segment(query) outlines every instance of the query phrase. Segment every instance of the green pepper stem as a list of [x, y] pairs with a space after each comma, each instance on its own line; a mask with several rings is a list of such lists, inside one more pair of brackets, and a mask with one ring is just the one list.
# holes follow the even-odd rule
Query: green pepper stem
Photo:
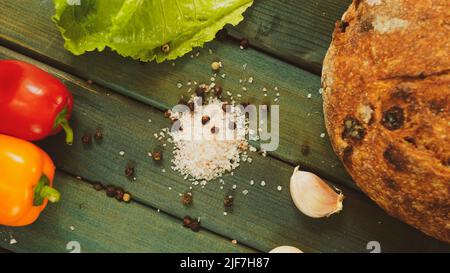
[[61, 118], [59, 121], [59, 125], [62, 127], [65, 132], [66, 136], [66, 142], [69, 146], [73, 145], [74, 136], [73, 131], [69, 124], [69, 123], [66, 118]]
[[41, 197], [46, 198], [52, 203], [55, 203], [59, 201], [61, 196], [61, 194], [55, 189], [49, 186], [44, 186], [41, 191], [40, 193]]
[[51, 187], [50, 186], [50, 181], [46, 175], [42, 175], [34, 190], [34, 196], [33, 205], [36, 206], [41, 206], [44, 202], [47, 198], [50, 202], [54, 203], [59, 201], [61, 196], [61, 194], [55, 189]]

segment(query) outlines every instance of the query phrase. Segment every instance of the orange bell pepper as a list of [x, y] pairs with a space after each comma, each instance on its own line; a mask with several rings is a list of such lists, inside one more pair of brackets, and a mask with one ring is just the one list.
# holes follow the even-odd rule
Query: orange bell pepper
[[55, 171], [55, 167], [51, 159], [46, 153], [32, 143], [16, 138], [0, 134], [0, 225], [13, 226], [26, 226], [36, 221], [40, 214], [46, 207], [48, 201], [55, 202], [59, 201], [60, 197], [59, 192], [52, 187]]

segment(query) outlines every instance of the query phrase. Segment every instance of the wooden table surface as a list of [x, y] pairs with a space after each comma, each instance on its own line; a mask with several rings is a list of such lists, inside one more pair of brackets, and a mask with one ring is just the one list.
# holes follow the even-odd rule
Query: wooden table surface
[[[59, 77], [73, 93], [75, 101], [73, 124], [76, 140], [73, 147], [65, 146], [61, 134], [39, 143], [53, 158], [57, 166], [56, 186], [62, 193], [63, 201], [47, 208], [36, 223], [28, 227], [18, 228], [0, 227], [0, 247], [15, 252], [70, 252], [72, 242], [78, 242], [82, 252], [266, 252], [279, 245], [293, 245], [307, 252], [369, 252], [367, 246], [370, 241], [379, 241], [382, 252], [450, 252], [450, 246], [435, 240], [389, 216], [359, 191], [333, 152], [327, 137], [320, 137], [325, 131], [319, 91], [321, 64], [329, 44], [334, 23], [347, 8], [350, 0], [256, 0], [253, 7], [247, 12], [245, 21], [235, 28], [228, 28], [218, 39], [174, 62], [143, 64], [110, 52], [92, 53], [77, 57], [65, 50], [61, 36], [50, 18], [54, 12], [51, 0], [0, 1], [0, 59], [21, 59], [34, 64]], [[187, 190], [191, 184], [170, 169], [170, 149], [165, 150], [162, 164], [155, 164], [146, 153], [162, 146], [152, 134], [169, 125], [162, 113], [177, 103], [180, 97], [188, 95], [186, 87], [178, 88], [177, 83], [208, 81], [211, 76], [210, 62], [220, 59], [227, 77], [218, 81], [227, 90], [240, 90], [239, 79], [252, 76], [255, 80], [247, 92], [242, 92], [242, 101], [261, 105], [273, 102], [276, 86], [280, 95], [280, 148], [266, 157], [255, 153], [251, 164], [244, 164], [232, 175], [224, 176], [225, 188], [221, 190], [217, 181], [210, 182], [204, 189], [194, 188], [194, 205], [187, 209], [181, 204], [179, 194]], [[293, 205], [289, 192], [289, 179], [296, 165], [323, 177], [341, 189], [346, 196], [343, 212], [325, 219], [312, 219], [301, 214]], [[90, 184], [95, 181], [121, 186], [133, 194], [133, 201], [127, 205], [106, 197], [105, 192], [96, 192]], [[93, 132], [98, 127], [103, 128], [105, 137], [101, 145], [83, 146], [79, 138], [86, 132]], [[186, 215], [201, 217], [202, 231], [195, 233], [182, 227], [182, 218]], [[235, 206], [232, 213], [223, 216], [223, 199], [236, 183]], [[124, 168], [131, 162], [136, 164], [137, 180], [131, 183], [124, 175]], [[240, 50], [238, 39], [243, 37], [249, 38], [251, 46], [248, 50]], [[261, 90], [265, 87], [270, 90], [265, 98]], [[268, 183], [266, 187], [259, 186], [262, 179]], [[241, 192], [245, 189], [250, 191], [245, 197]], [[304, 146], [309, 146], [309, 153], [304, 153]], [[278, 184], [284, 188], [277, 192]]]

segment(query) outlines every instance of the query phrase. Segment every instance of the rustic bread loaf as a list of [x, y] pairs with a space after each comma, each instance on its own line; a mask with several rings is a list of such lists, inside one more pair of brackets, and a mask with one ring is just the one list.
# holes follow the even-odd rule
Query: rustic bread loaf
[[357, 184], [366, 194], [390, 214], [434, 237], [450, 243], [450, 0], [354, 0], [340, 22], [336, 23], [332, 44], [325, 59], [322, 80], [326, 124], [334, 149]]

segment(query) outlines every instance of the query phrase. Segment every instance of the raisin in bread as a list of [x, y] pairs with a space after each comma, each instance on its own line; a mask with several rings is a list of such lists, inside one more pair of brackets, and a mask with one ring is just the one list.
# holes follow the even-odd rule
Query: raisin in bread
[[354, 0], [340, 22], [336, 23], [332, 42], [324, 62], [322, 81], [326, 124], [334, 149], [357, 184], [366, 194], [390, 214], [434, 237], [450, 243], [450, 0]]

